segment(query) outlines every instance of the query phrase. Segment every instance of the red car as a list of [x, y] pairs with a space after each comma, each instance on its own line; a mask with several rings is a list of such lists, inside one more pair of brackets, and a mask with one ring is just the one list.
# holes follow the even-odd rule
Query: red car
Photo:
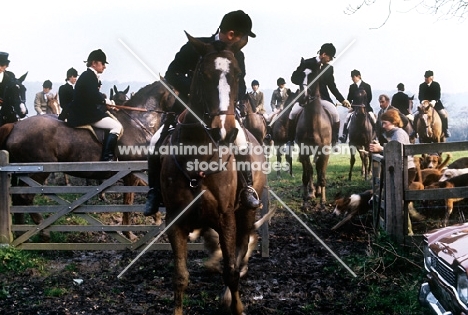
[[419, 296], [420, 303], [430, 307], [434, 314], [453, 315], [463, 314], [468, 315], [468, 223], [464, 223], [432, 231], [424, 235], [424, 264], [427, 271], [427, 281], [421, 285]]

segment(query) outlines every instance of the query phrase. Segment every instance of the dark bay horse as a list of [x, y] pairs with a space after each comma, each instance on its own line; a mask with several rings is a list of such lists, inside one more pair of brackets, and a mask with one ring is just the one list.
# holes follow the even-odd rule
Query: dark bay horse
[[[329, 158], [332, 151], [331, 143], [332, 139], [332, 128], [331, 119], [328, 113], [321, 104], [321, 100], [318, 85], [318, 80], [316, 80], [306, 91], [305, 95], [306, 103], [303, 110], [299, 116], [296, 129], [296, 137], [295, 142], [300, 146], [299, 153], [299, 159], [302, 165], [302, 173], [303, 195], [304, 205], [307, 200], [316, 198], [316, 195], [320, 195], [320, 201], [323, 205], [326, 201], [326, 174]], [[317, 176], [317, 188], [313, 182], [313, 167], [309, 157], [314, 154], [314, 159]]]
[[414, 123], [416, 127], [415, 127], [418, 134], [420, 143], [436, 143], [445, 142], [445, 138], [442, 129], [442, 124], [441, 119], [438, 113], [430, 103], [429, 101], [425, 100], [418, 106], [418, 114], [416, 119]]
[[7, 84], [4, 91], [4, 95], [0, 95], [1, 102], [0, 111], [0, 126], [7, 123], [12, 123], [17, 121], [22, 118], [26, 117], [28, 111], [26, 105], [26, 87], [22, 84], [28, 73], [26, 73], [18, 78], [14, 78], [9, 82]]
[[[286, 162], [289, 164], [289, 172], [290, 176], [293, 176], [292, 169], [292, 155], [289, 149], [286, 145], [287, 141], [288, 143], [289, 114], [293, 106], [288, 106], [292, 100], [296, 98], [298, 92], [290, 94], [285, 102], [286, 106], [284, 107], [287, 109], [283, 109], [274, 117], [272, 117], [271, 132], [271, 136], [274, 147], [276, 151], [276, 157], [277, 165], [282, 165], [282, 157], [284, 154]], [[281, 179], [281, 168], [277, 168], [277, 179]]]
[[128, 92], [130, 87], [128, 85], [127, 88], [125, 90], [121, 91], [118, 90], [115, 84], [113, 87], [114, 88], [110, 90], [110, 95], [109, 99], [114, 101], [116, 105], [123, 105], [129, 98], [127, 95]]
[[353, 168], [356, 160], [355, 155], [356, 151], [358, 151], [362, 164], [361, 173], [366, 181], [370, 174], [372, 166], [372, 156], [369, 150], [369, 146], [376, 137], [376, 133], [374, 129], [365, 105], [352, 105], [354, 111], [351, 117], [349, 125], [349, 144], [351, 157], [350, 162], [350, 167], [348, 179], [351, 180]]
[[252, 108], [250, 100], [246, 99], [239, 102], [238, 108], [241, 116], [244, 118], [243, 123], [244, 127], [249, 130], [259, 143], [263, 143], [265, 137], [267, 132], [267, 127], [266, 122], [263, 115], [254, 112]]
[[[162, 193], [166, 209], [166, 224], [172, 224], [168, 233], [174, 256], [174, 285], [175, 315], [182, 315], [184, 292], [188, 284], [187, 255], [187, 241], [189, 233], [195, 229], [213, 229], [218, 233], [223, 259], [223, 279], [227, 288], [222, 299], [223, 306], [230, 308], [232, 314], [241, 315], [244, 308], [240, 298], [239, 288], [240, 266], [247, 252], [250, 235], [254, 229], [255, 209], [247, 209], [239, 205], [238, 195], [240, 182], [233, 152], [220, 153], [222, 148], [228, 148], [233, 142], [238, 131], [236, 127], [234, 113], [238, 87], [238, 77], [240, 70], [234, 54], [247, 43], [246, 38], [230, 46], [220, 42], [204, 43], [187, 34], [188, 39], [201, 57], [195, 70], [190, 93], [190, 107], [193, 113], [189, 111], [181, 115], [173, 133], [165, 139], [163, 145], [180, 147], [205, 149], [211, 147], [216, 149], [211, 152], [204, 150], [183, 154], [162, 155], [161, 160], [161, 181]], [[266, 175], [260, 170], [253, 168], [254, 187], [260, 195], [266, 183]], [[253, 162], [260, 164], [266, 162], [263, 153], [252, 155]], [[250, 141], [256, 146], [261, 146], [253, 136]], [[201, 165], [213, 165], [209, 168], [202, 168]], [[185, 209], [186, 211], [181, 217], [177, 218]]]
[[[87, 129], [71, 128], [54, 115], [40, 115], [31, 117], [13, 124], [6, 124], [0, 128], [0, 148], [8, 151], [10, 156], [10, 162], [14, 163], [43, 162], [66, 162], [99, 161], [102, 153], [102, 142]], [[118, 142], [118, 147], [142, 146], [146, 147], [155, 131], [159, 128], [163, 111], [170, 111], [175, 100], [173, 95], [157, 80], [152, 84], [144, 87], [137, 92], [134, 97], [127, 102], [126, 106], [146, 111], [119, 110], [111, 112], [124, 127], [124, 131]], [[134, 151], [119, 152], [115, 152], [120, 161], [131, 160], [147, 160], [147, 153]], [[13, 201], [15, 205], [32, 205], [34, 195], [15, 195]], [[48, 173], [35, 173], [29, 176], [42, 185], [48, 176]], [[97, 174], [89, 172], [79, 174], [75, 172], [71, 175], [87, 178], [101, 179], [102, 174]], [[140, 181], [136, 176], [130, 174], [124, 178], [125, 185], [129, 186], [134, 185]], [[133, 204], [133, 194], [124, 194], [124, 204]], [[21, 224], [24, 220], [23, 214], [15, 214], [15, 222]], [[124, 213], [123, 224], [130, 224], [130, 213]], [[42, 217], [38, 215], [33, 218], [36, 224], [42, 222]]]

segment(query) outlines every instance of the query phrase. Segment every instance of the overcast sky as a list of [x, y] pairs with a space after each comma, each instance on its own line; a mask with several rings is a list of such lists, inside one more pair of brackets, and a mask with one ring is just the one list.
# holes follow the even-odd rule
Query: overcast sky
[[[290, 88], [297, 89], [290, 82], [290, 76], [299, 63], [301, 57], [308, 58], [313, 57], [324, 42], [332, 42], [336, 46], [338, 58], [334, 61], [335, 75], [338, 87], [346, 98], [350, 80], [350, 70], [357, 69], [361, 71], [363, 80], [369, 83], [374, 89], [393, 90], [400, 81], [404, 83], [409, 91], [416, 92], [426, 70], [434, 70], [436, 80], [441, 84], [442, 93], [468, 92], [466, 79], [467, 65], [465, 37], [468, 29], [468, 22], [463, 23], [455, 19], [442, 19], [419, 10], [409, 9], [420, 0], [413, 1], [393, 0], [392, 15], [385, 25], [377, 29], [387, 18], [388, 1], [382, 0], [351, 15], [345, 13], [348, 5], [358, 4], [362, 0], [305, 1], [282, 1], [279, 5], [272, 2], [239, 0], [225, 4], [218, 1], [142, 1], [138, 0], [88, 1], [26, 1], [18, 0], [3, 2], [0, 50], [10, 53], [10, 70], [18, 76], [29, 70], [27, 81], [43, 81], [64, 82], [66, 70], [73, 66], [80, 73], [85, 70], [84, 61], [92, 50], [100, 48], [107, 54], [109, 64], [101, 80], [125, 82], [132, 81], [151, 83], [157, 79], [151, 72], [163, 75], [175, 54], [186, 41], [184, 30], [194, 36], [209, 36], [215, 32], [224, 14], [233, 10], [241, 9], [250, 15], [253, 21], [253, 31], [257, 34], [243, 50], [246, 56], [247, 85], [254, 79], [260, 80], [260, 87], [265, 89], [276, 88], [276, 78], [284, 77]], [[150, 69], [145, 68], [129, 51], [125, 45], [135, 52]]]

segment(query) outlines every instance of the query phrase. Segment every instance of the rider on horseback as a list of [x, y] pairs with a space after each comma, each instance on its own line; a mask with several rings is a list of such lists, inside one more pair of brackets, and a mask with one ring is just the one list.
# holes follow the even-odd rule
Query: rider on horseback
[[53, 113], [49, 107], [48, 108], [48, 103], [49, 99], [53, 99], [55, 95], [51, 92], [52, 88], [52, 82], [49, 80], [45, 80], [42, 85], [43, 89], [35, 95], [34, 107], [38, 115], [48, 114], [52, 114]]
[[[356, 99], [358, 95], [359, 90], [365, 90], [367, 97], [367, 101], [365, 105], [366, 107], [366, 111], [371, 119], [371, 123], [375, 129], [376, 118], [372, 108], [370, 104], [372, 99], [372, 93], [371, 86], [367, 83], [362, 80], [360, 71], [355, 69], [351, 71], [351, 78], [354, 83], [349, 86], [348, 101], [355, 105], [360, 105]], [[347, 141], [350, 119], [354, 111], [355, 110], [351, 109], [346, 118], [343, 128], [343, 134], [339, 139], [343, 144]]]
[[73, 101], [74, 87], [77, 80], [78, 74], [77, 70], [73, 68], [68, 69], [66, 75], [66, 83], [60, 86], [58, 92], [60, 105], [62, 109], [62, 111], [57, 119], [64, 120], [68, 119], [69, 108], [72, 101]]
[[[165, 75], [165, 79], [176, 89], [180, 97], [184, 102], [188, 102], [191, 82], [193, 74], [200, 57], [193, 47], [190, 43], [186, 43], [176, 55], [174, 60], [171, 62]], [[251, 30], [252, 26], [252, 22], [249, 16], [241, 10], [226, 13], [222, 20], [218, 32], [210, 37], [202, 38], [197, 39], [207, 43], [219, 40], [228, 44], [232, 44], [241, 40], [245, 36], [255, 37], [256, 36]], [[160, 187], [160, 157], [156, 154], [150, 154], [148, 157], [148, 184], [150, 188], [147, 197], [144, 215], [149, 216], [158, 212], [162, 199]], [[239, 171], [244, 187], [241, 192], [241, 201], [247, 208], [257, 208], [260, 204], [256, 191], [253, 188], [253, 181], [251, 169]], [[150, 144], [155, 146], [155, 153], [167, 135], [171, 125], [175, 125], [175, 117], [166, 117], [163, 127], [155, 133]], [[246, 98], [245, 69], [244, 55], [242, 51], [238, 51], [235, 55], [242, 73], [239, 77], [239, 82], [238, 101]], [[247, 145], [245, 133], [237, 120], [236, 125], [239, 131], [235, 143], [239, 147]], [[240, 161], [246, 159], [251, 159], [249, 155], [241, 154], [235, 158]], [[182, 107], [178, 114], [185, 108]]]
[[91, 52], [86, 62], [87, 70], [81, 74], [75, 85], [75, 89], [74, 98], [70, 106], [69, 116], [66, 123], [72, 127], [76, 127], [90, 124], [90, 125], [98, 128], [107, 129], [109, 133], [104, 141], [101, 160], [106, 161], [115, 161], [115, 150], [117, 141], [123, 130], [123, 128], [119, 121], [110, 117], [109, 114], [102, 112], [97, 107], [101, 105], [116, 105], [113, 101], [106, 99], [103, 94], [99, 92], [99, 77], [106, 68], [106, 56], [102, 50], [98, 49]]
[[[429, 101], [435, 110], [437, 110], [442, 122], [442, 130], [446, 138], [450, 137], [450, 133], [448, 129], [448, 114], [440, 99], [441, 97], [441, 91], [440, 84], [433, 80], [434, 73], [431, 70], [427, 70], [424, 75], [425, 81], [419, 85], [419, 91], [418, 98], [421, 103], [425, 100]], [[416, 117], [413, 121], [417, 121]]]
[[[346, 107], [350, 107], [349, 101], [345, 99], [338, 90], [335, 83], [333, 72], [333, 66], [328, 64], [334, 57], [336, 53], [336, 48], [330, 43], [326, 43], [322, 45], [317, 57], [305, 60], [302, 58], [301, 63], [291, 76], [291, 81], [301, 87], [301, 90], [307, 87], [313, 77], [319, 74], [319, 87], [322, 104], [330, 115], [332, 124], [332, 145], [335, 145], [338, 139], [338, 135], [340, 126], [340, 120], [338, 112], [331, 99], [328, 90], [329, 89], [339, 102]], [[296, 118], [301, 109], [301, 104], [298, 102], [294, 104], [289, 116], [288, 135], [288, 144], [291, 145], [295, 142], [296, 124]]]
[[8, 58], [9, 54], [5, 52], [0, 52], [0, 125], [3, 125], [5, 123], [14, 122], [21, 118], [25, 117], [27, 113], [27, 109], [24, 104], [20, 104], [20, 112], [15, 114], [15, 110], [11, 109], [15, 106], [14, 102], [16, 101], [11, 99], [11, 96], [8, 91], [11, 86], [15, 85], [16, 78], [14, 73], [6, 70], [8, 68], [10, 61]]

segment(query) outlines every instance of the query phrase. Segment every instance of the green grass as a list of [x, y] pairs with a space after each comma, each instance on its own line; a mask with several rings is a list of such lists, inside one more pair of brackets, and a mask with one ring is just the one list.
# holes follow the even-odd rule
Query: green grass
[[46, 288], [44, 291], [45, 296], [50, 297], [60, 297], [68, 293], [68, 290], [64, 288], [53, 287], [51, 288]]
[[43, 270], [46, 260], [38, 256], [33, 252], [23, 251], [13, 247], [7, 246], [5, 247], [0, 247], [0, 273], [12, 272], [19, 273], [24, 271], [29, 268], [34, 268], [39, 270]]

